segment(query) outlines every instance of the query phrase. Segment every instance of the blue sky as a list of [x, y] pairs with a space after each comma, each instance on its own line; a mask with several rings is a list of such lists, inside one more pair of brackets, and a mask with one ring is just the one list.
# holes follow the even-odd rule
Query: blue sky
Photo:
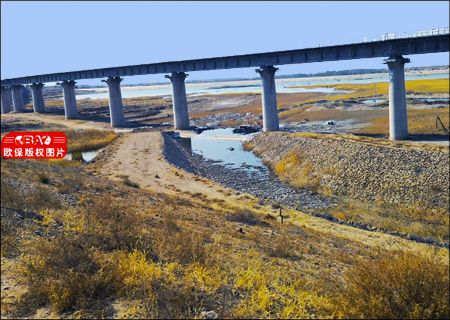
[[[362, 42], [364, 37], [379, 38], [385, 32], [407, 33], [449, 25], [449, 2], [420, 1], [416, 2], [163, 2], [23, 2], [1, 1], [1, 79], [36, 74], [165, 61], [292, 49], [322, 45]], [[282, 66], [277, 74], [307, 73], [356, 68], [383, 68], [382, 59], [363, 59], [359, 60]], [[242, 77], [255, 77], [254, 68], [203, 72], [191, 72], [188, 79], [200, 79]], [[412, 62], [408, 66], [420, 66], [448, 64], [449, 53], [410, 56]], [[164, 81], [164, 75], [126, 77], [125, 83]], [[99, 79], [87, 83], [101, 83]]]

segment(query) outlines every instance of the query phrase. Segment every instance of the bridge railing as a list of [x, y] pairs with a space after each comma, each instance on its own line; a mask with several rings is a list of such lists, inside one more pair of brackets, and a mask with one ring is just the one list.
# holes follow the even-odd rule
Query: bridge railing
[[[440, 35], [449, 34], [450, 32], [449, 27], [445, 27], [447, 28], [437, 28], [425, 30], [421, 30], [411, 34], [407, 34], [387, 33], [381, 35], [381, 41], [389, 40], [394, 39], [409, 38], [422, 37], [436, 35]], [[370, 42], [379, 41], [379, 39], [374, 39], [370, 40], [366, 37], [365, 39], [364, 37], [364, 42]]]

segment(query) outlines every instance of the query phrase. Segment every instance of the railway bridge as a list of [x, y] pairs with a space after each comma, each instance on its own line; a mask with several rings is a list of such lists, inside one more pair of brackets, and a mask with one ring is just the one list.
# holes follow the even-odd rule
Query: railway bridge
[[390, 140], [406, 139], [408, 135], [404, 66], [410, 59], [403, 56], [408, 55], [449, 52], [449, 34], [447, 28], [443, 32], [421, 34], [404, 38], [385, 39], [376, 41], [281, 51], [198, 59], [134, 65], [29, 76], [1, 80], [1, 112], [24, 112], [24, 104], [21, 93], [24, 85], [29, 85], [32, 93], [33, 112], [45, 112], [45, 104], [42, 87], [48, 82], [59, 82], [63, 89], [65, 119], [73, 119], [78, 117], [75, 93], [76, 80], [100, 78], [108, 85], [109, 93], [110, 122], [112, 127], [120, 127], [125, 125], [120, 83], [125, 76], [156, 74], [165, 74], [172, 84], [174, 120], [175, 129], [183, 130], [189, 128], [189, 116], [185, 86], [186, 72], [255, 67], [262, 80], [263, 131], [277, 131], [279, 126], [275, 80], [275, 73], [280, 65], [372, 58], [384, 58], [389, 70], [389, 108]]

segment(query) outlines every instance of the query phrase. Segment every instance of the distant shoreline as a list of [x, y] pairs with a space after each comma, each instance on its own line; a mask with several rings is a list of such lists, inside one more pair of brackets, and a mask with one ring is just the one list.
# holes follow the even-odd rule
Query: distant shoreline
[[[330, 79], [337, 78], [341, 79], [352, 78], [352, 79], [356, 76], [360, 76], [360, 79], [365, 79], [383, 74], [388, 74], [388, 69], [355, 69], [353, 70], [346, 70], [336, 71], [337, 74], [326, 75], [327, 72], [323, 72], [311, 74], [293, 74], [276, 76], [276, 80], [293, 79]], [[405, 75], [415, 75], [422, 74], [424, 75], [449, 73], [449, 65], [445, 66], [417, 67], [405, 69]], [[230, 82], [239, 82], [260, 80], [257, 76], [253, 78], [233, 78], [221, 79], [187, 80], [185, 84], [225, 83]], [[153, 82], [151, 83], [129, 84], [122, 84], [122, 87], [142, 89], [144, 87], [164, 85], [169, 84], [169, 82]], [[88, 90], [98, 88], [107, 88], [106, 85], [85, 85], [79, 86], [78, 90]], [[334, 73], [334, 71], [330, 71], [329, 73]], [[364, 72], [366, 71], [372, 71], [370, 72]]]

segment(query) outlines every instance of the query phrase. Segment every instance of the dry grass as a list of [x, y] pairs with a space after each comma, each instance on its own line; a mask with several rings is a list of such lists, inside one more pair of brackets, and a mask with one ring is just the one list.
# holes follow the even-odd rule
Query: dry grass
[[35, 121], [31, 121], [15, 120], [11, 121], [2, 119], [1, 125], [2, 129], [2, 135], [12, 131], [64, 131], [68, 139], [68, 152], [78, 152], [94, 150], [104, 147], [116, 139], [119, 136], [112, 130], [101, 130], [89, 129], [73, 130], [61, 124], [51, 124]]
[[347, 200], [342, 202], [339, 206], [331, 210], [331, 215], [338, 219], [349, 222], [358, 222], [367, 224], [375, 228], [407, 234], [424, 238], [430, 238], [439, 242], [449, 242], [449, 234], [450, 216], [445, 208], [438, 209], [434, 208], [428, 208], [424, 206], [412, 204], [395, 205], [386, 203], [379, 201], [372, 203], [366, 203], [355, 200]]
[[52, 208], [59, 208], [61, 205], [59, 201], [53, 197], [51, 188], [44, 186], [40, 186], [34, 189], [27, 190], [22, 187], [18, 188], [16, 187], [10, 178], [3, 177], [1, 180], [1, 201], [2, 207], [11, 208], [27, 211], [32, 211], [36, 212], [43, 209]]
[[307, 160], [303, 158], [296, 152], [291, 152], [284, 157], [275, 165], [274, 170], [277, 175], [283, 180], [288, 182], [292, 185], [296, 187], [303, 188], [309, 188], [313, 190], [317, 190], [320, 184], [320, 179], [314, 172], [312, 164]]
[[331, 195], [331, 191], [322, 180], [323, 180], [324, 176], [331, 175], [336, 176], [340, 175], [340, 171], [333, 167], [316, 167], [309, 161], [305, 155], [303, 155], [298, 151], [294, 152], [291, 152], [279, 160], [273, 167], [274, 171], [280, 179], [287, 182], [294, 187], [303, 188], [307, 188], [327, 195]]
[[95, 150], [103, 147], [115, 140], [119, 136], [112, 130], [65, 130], [68, 140], [68, 152], [79, 152], [84, 151]]
[[[389, 88], [389, 82], [381, 82], [379, 83], [349, 84], [331, 84], [326, 86], [341, 91], [350, 91], [352, 92], [341, 94], [331, 94], [324, 98], [324, 99], [333, 101], [353, 98], [372, 97], [376, 91], [376, 95], [387, 95]], [[405, 82], [407, 93], [449, 93], [449, 79], [422, 79], [418, 80], [409, 80]], [[311, 85], [307, 86], [297, 86], [300, 88], [306, 88], [323, 87], [323, 85]], [[316, 100], [305, 100], [304, 102], [312, 102]]]
[[242, 211], [244, 212], [239, 212], [227, 214], [225, 217], [226, 220], [232, 222], [242, 223], [243, 224], [252, 226], [256, 225], [261, 224], [261, 220], [255, 215], [255, 213], [248, 211]]
[[249, 151], [253, 150], [254, 146], [254, 143], [251, 141], [246, 141], [242, 143], [243, 147], [244, 150]]
[[449, 270], [432, 258], [425, 258], [409, 254], [399, 254], [397, 255], [382, 255], [379, 259], [361, 261], [348, 270], [344, 276], [345, 282], [339, 301], [339, 314], [346, 318], [393, 319], [446, 319], [450, 318], [448, 283], [449, 285]]
[[128, 176], [121, 177], [123, 178], [123, 183], [128, 186], [135, 188], [140, 188], [139, 184], [135, 182], [130, 180]]
[[[78, 197], [78, 205], [69, 209], [67, 205], [62, 208], [36, 207], [29, 210], [39, 210], [44, 217], [38, 224], [44, 234], [52, 234], [51, 237], [37, 236], [32, 232], [25, 235], [9, 232], [9, 239], [5, 243], [2, 233], [2, 250], [12, 243], [16, 243], [15, 254], [19, 256], [19, 261], [14, 268], [20, 272], [13, 278], [26, 286], [26, 293], [15, 298], [8, 308], [11, 317], [28, 317], [39, 308], [47, 306], [58, 314], [64, 313], [83, 318], [113, 317], [110, 300], [125, 299], [142, 308], [127, 309], [128, 317], [151, 318], [164, 318], [199, 317], [202, 310], [214, 310], [222, 317], [295, 315], [300, 312], [304, 315], [310, 314], [304, 307], [324, 316], [331, 313], [329, 298], [320, 296], [320, 300], [315, 301], [317, 294], [312, 288], [307, 290], [300, 274], [290, 271], [291, 267], [280, 267], [260, 262], [262, 257], [274, 255], [267, 250], [267, 241], [261, 233], [260, 225], [251, 225], [255, 232], [246, 231], [251, 240], [246, 240], [245, 235], [233, 235], [234, 227], [217, 229], [213, 235], [207, 226], [212, 223], [225, 226], [229, 223], [223, 214], [200, 207], [192, 203], [160, 195], [157, 203], [130, 207], [123, 201], [109, 194], [103, 181], [95, 182], [82, 177], [80, 191], [72, 190], [70, 195]], [[54, 169], [47, 163], [28, 162], [30, 166], [40, 170], [51, 183], [59, 183], [57, 177], [63, 181], [66, 175], [70, 176], [72, 168], [58, 167], [58, 174], [50, 172]], [[8, 176], [19, 172], [22, 166], [16, 167], [17, 163], [9, 162], [1, 168]], [[21, 172], [17, 179], [23, 179], [28, 176], [28, 172]], [[103, 192], [101, 196], [92, 196], [92, 190]], [[302, 305], [297, 305], [300, 298], [296, 296], [297, 292], [302, 294]], [[285, 236], [281, 242], [292, 242], [292, 238]], [[287, 255], [277, 255], [277, 259], [288, 260]], [[43, 185], [38, 178], [29, 183]], [[193, 215], [200, 216], [199, 220], [192, 221]], [[258, 249], [259, 243], [264, 243], [264, 248]], [[159, 219], [160, 213], [167, 218]], [[292, 292], [285, 297], [284, 292]], [[78, 172], [79, 179], [84, 175]], [[128, 199], [136, 204], [140, 202]], [[119, 183], [116, 188], [123, 188]]]
[[[224, 317], [278, 317], [307, 316], [311, 312], [323, 316], [330, 315], [333, 309], [330, 299], [313, 289], [307, 289], [305, 281], [298, 274], [281, 272], [279, 267], [260, 262], [260, 253], [254, 250], [244, 257], [225, 258], [229, 253], [217, 244], [211, 247], [212, 240], [208, 234], [200, 230], [195, 231], [179, 225], [184, 223], [172, 217], [172, 222], [165, 222], [166, 228], [147, 231], [151, 219], [125, 208], [112, 199], [104, 197], [94, 201], [85, 199], [85, 209], [73, 211], [68, 216], [55, 212], [45, 214], [48, 227], [56, 223], [64, 225], [65, 233], [49, 239], [41, 238], [23, 242], [19, 268], [19, 279], [26, 284], [28, 291], [13, 308], [14, 316], [26, 316], [32, 309], [50, 304], [55, 313], [78, 311], [77, 315], [83, 317], [112, 317], [107, 301], [116, 298], [128, 298], [141, 304], [142, 308], [133, 311], [135, 317], [160, 318], [198, 317], [202, 310], [213, 308]], [[286, 246], [284, 251], [267, 251], [269, 255], [281, 259], [293, 259]], [[290, 242], [291, 238], [285, 238], [276, 243]], [[255, 241], [261, 241], [260, 237], [255, 235]]]
[[[336, 316], [339, 309], [341, 317], [352, 317], [351, 309], [341, 310], [342, 303], [337, 287], [343, 286], [341, 274], [359, 258], [367, 258], [373, 255], [373, 249], [360, 242], [311, 229], [307, 226], [294, 228], [287, 220], [282, 224], [273, 219], [264, 219], [258, 210], [243, 214], [243, 208], [252, 206], [258, 201], [244, 194], [235, 204], [215, 203], [201, 196], [191, 199], [189, 194], [175, 196], [138, 189], [90, 174], [85, 167], [56, 166], [51, 162], [27, 161], [2, 161], [2, 207], [6, 204], [16, 209], [24, 208], [42, 215], [42, 220], [25, 218], [19, 229], [13, 215], [2, 215], [2, 253], [9, 250], [16, 259], [10, 259], [11, 267], [2, 270], [2, 281], [11, 275], [13, 298], [6, 304], [2, 303], [2, 311], [12, 318], [32, 318], [40, 308], [52, 311], [59, 317], [80, 318], [200, 318], [203, 311], [213, 310], [220, 318], [327, 318]], [[431, 296], [429, 300], [446, 312], [448, 308], [439, 297]], [[435, 282], [424, 282], [425, 292], [434, 292]], [[445, 263], [424, 270], [438, 274]], [[16, 284], [24, 284], [25, 294], [19, 294], [15, 290]], [[48, 194], [43, 197], [38, 193], [28, 192], [28, 188], [36, 188]], [[409, 295], [408, 286], [398, 286], [400, 294]], [[49, 196], [60, 201], [56, 206], [45, 200]], [[116, 307], [116, 302], [126, 302], [125, 310]], [[236, 230], [236, 221], [244, 224], [242, 232]], [[7, 238], [3, 238], [3, 226], [8, 224]], [[389, 297], [389, 290], [380, 294]]]
[[78, 310], [97, 309], [102, 304], [102, 300], [109, 296], [113, 289], [114, 283], [107, 273], [100, 272], [100, 266], [96, 260], [95, 251], [84, 246], [83, 239], [74, 235], [67, 237], [62, 236], [51, 240], [44, 239], [27, 245], [29, 252], [22, 255], [19, 273], [28, 286], [29, 294], [22, 298], [18, 305], [39, 301], [38, 305], [51, 304], [56, 312], [64, 312], [74, 308]]
[[[445, 135], [440, 126], [436, 127], [436, 117], [439, 116], [447, 130], [449, 127], [449, 108], [433, 109], [408, 109], [408, 128], [409, 134], [416, 135], [424, 134], [431, 135]], [[372, 134], [389, 136], [389, 117], [378, 117], [371, 120], [370, 125], [362, 129], [356, 130], [355, 133], [362, 134]]]
[[[134, 98], [123, 98], [123, 106], [161, 106], [169, 104], [166, 100], [160, 97], [138, 97]], [[88, 107], [94, 107], [109, 106], [109, 99], [80, 99], [76, 101], [79, 108]], [[64, 103], [62, 99], [54, 99], [45, 101], [46, 107], [58, 107], [63, 106]]]
[[410, 80], [406, 81], [406, 92], [423, 93], [449, 93], [449, 78], [445, 79], [437, 79], [415, 80]]

